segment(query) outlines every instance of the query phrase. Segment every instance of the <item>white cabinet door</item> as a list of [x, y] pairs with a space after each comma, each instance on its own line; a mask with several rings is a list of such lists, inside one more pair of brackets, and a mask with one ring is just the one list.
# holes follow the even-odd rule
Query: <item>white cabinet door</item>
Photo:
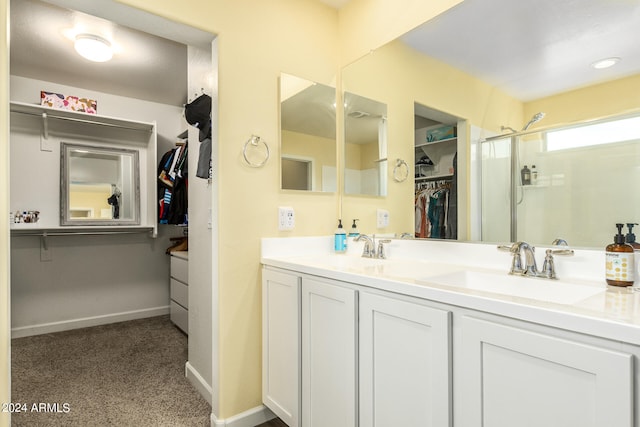
[[302, 427], [356, 427], [356, 290], [347, 288], [304, 277], [302, 284]]
[[456, 372], [460, 401], [456, 405], [456, 424], [465, 427], [557, 427], [601, 427], [606, 426], [631, 427], [633, 419], [633, 368], [631, 355], [608, 350], [513, 327], [465, 316], [462, 320], [462, 338], [460, 348], [456, 348]]
[[269, 408], [290, 427], [295, 427], [299, 425], [300, 397], [300, 278], [294, 275], [263, 269], [262, 324], [263, 339], [262, 358], [263, 367], [262, 378], [262, 389], [263, 403]]
[[359, 300], [359, 343], [359, 376], [360, 426], [365, 427], [445, 427], [451, 425], [451, 363], [450, 340], [450, 312], [418, 304], [361, 292]]

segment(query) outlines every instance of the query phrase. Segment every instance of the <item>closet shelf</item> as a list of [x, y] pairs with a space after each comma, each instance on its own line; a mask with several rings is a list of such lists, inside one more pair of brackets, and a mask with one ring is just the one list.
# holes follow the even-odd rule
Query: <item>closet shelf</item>
[[427, 146], [437, 145], [437, 144], [450, 142], [458, 140], [457, 139], [457, 137], [451, 137], [453, 138], [441, 139], [443, 140], [432, 141], [416, 144], [415, 143], [415, 148], [419, 148]]
[[415, 177], [415, 182], [434, 180], [451, 179], [453, 178], [453, 174], [443, 174], [441, 175], [426, 176], [420, 177]]
[[[11, 101], [10, 106], [11, 113], [23, 115], [42, 121], [42, 131], [44, 138], [49, 138], [49, 134], [75, 135], [80, 134], [93, 137], [98, 136], [102, 139], [106, 138], [116, 140], [126, 137], [130, 141], [134, 141], [146, 145], [150, 135], [155, 132], [155, 123], [142, 122], [112, 117], [59, 109], [33, 104]], [[18, 120], [12, 120], [12, 127], [23, 125], [23, 127], [33, 129], [32, 121], [26, 122]], [[94, 132], [87, 132], [92, 128]]]

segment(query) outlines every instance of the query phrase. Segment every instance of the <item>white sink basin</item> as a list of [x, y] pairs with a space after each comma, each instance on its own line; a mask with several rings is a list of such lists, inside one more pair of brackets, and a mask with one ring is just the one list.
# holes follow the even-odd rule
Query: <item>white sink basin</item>
[[576, 303], [606, 290], [604, 286], [600, 287], [546, 279], [532, 278], [493, 273], [465, 270], [439, 276], [423, 278], [422, 282], [456, 287], [499, 294], [569, 305]]

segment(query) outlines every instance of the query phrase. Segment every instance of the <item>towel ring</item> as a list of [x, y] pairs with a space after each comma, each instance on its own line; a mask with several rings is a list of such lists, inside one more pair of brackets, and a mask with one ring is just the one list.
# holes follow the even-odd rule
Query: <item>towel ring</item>
[[[246, 161], [249, 166], [256, 168], [262, 167], [268, 160], [270, 156], [270, 151], [268, 146], [266, 142], [260, 137], [256, 135], [252, 135], [250, 139], [244, 144], [243, 153], [244, 160]], [[266, 155], [264, 159], [259, 163], [255, 163], [251, 162], [247, 156], [247, 150], [249, 146], [257, 147], [260, 142], [264, 144], [266, 151]]]
[[406, 162], [401, 159], [397, 159], [396, 164], [393, 170], [393, 175], [394, 181], [399, 182], [404, 182], [408, 178], [409, 172], [409, 168]]

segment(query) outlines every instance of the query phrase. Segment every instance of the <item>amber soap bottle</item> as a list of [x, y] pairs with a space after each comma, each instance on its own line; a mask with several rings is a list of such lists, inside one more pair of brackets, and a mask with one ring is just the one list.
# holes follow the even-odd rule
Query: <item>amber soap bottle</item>
[[606, 259], [606, 281], [608, 285], [622, 287], [632, 286], [634, 282], [634, 247], [625, 243], [625, 237], [622, 233], [623, 224], [619, 223], [616, 225], [618, 232], [614, 237], [614, 243], [607, 246], [605, 255]]

